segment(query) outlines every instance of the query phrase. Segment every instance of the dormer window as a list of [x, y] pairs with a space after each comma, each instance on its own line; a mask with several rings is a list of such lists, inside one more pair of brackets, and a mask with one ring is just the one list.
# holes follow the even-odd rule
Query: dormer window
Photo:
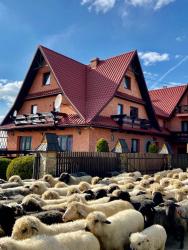
[[51, 77], [50, 72], [47, 72], [43, 74], [43, 85], [49, 85], [51, 81]]
[[124, 88], [127, 89], [131, 89], [131, 78], [129, 76], [125, 76], [124, 79]]

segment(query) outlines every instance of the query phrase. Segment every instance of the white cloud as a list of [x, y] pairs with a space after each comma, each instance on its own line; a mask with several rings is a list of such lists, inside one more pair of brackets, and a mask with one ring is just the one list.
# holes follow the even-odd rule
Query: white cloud
[[15, 99], [16, 95], [17, 95], [22, 83], [22, 81], [9, 81], [6, 79], [0, 79], [0, 101], [4, 101], [7, 106], [11, 106], [13, 103]]
[[144, 73], [144, 76], [147, 82], [149, 82], [156, 81], [158, 77], [158, 74], [146, 71], [142, 72]]
[[168, 5], [173, 2], [177, 0], [126, 0], [127, 3], [134, 6], [135, 7], [149, 7], [155, 9], [153, 10], [158, 10], [167, 5]]
[[184, 35], [180, 36], [177, 36], [176, 39], [177, 42], [183, 42], [185, 40], [186, 36]]
[[143, 61], [145, 66], [153, 65], [154, 64], [158, 62], [168, 61], [169, 59], [169, 54], [165, 53], [161, 54], [157, 52], [139, 52], [139, 54], [138, 52], [139, 56]]
[[82, 0], [81, 3], [83, 5], [87, 5], [89, 10], [92, 10], [94, 8], [97, 13], [101, 12], [105, 13], [112, 9], [114, 7], [117, 0]]

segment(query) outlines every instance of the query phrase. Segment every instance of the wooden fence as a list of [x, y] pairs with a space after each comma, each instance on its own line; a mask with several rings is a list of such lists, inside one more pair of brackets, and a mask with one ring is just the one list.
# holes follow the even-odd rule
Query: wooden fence
[[177, 155], [172, 155], [171, 158], [171, 163], [173, 168], [180, 168], [184, 170], [185, 171], [188, 167], [188, 154], [175, 154]]
[[108, 153], [88, 152], [58, 152], [57, 155], [57, 159], [56, 176], [58, 176], [63, 172], [74, 173], [81, 172], [85, 172], [90, 175], [95, 176], [99, 176], [103, 177], [111, 175], [110, 174], [110, 172], [116, 171], [120, 171], [120, 165], [121, 167], [120, 160], [120, 155], [115, 153]]

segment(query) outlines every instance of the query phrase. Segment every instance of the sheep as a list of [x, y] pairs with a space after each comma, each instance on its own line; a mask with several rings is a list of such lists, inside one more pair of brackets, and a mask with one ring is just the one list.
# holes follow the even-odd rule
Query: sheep
[[60, 196], [58, 192], [52, 190], [48, 190], [44, 192], [41, 197], [43, 198], [41, 199], [48, 200], [60, 199]]
[[67, 191], [67, 196], [68, 196], [72, 195], [76, 193], [80, 193], [80, 189], [79, 188], [74, 186], [70, 186]]
[[15, 216], [16, 218], [15, 210], [14, 208], [6, 205], [1, 204], [0, 207], [0, 222], [1, 228], [4, 230], [5, 234], [5, 235], [10, 236], [12, 231], [13, 226], [16, 220]]
[[68, 185], [66, 183], [62, 182], [58, 182], [57, 185], [56, 183], [54, 187], [57, 188], [61, 188], [68, 187]]
[[63, 216], [63, 221], [66, 222], [72, 220], [80, 219], [81, 218], [85, 218], [90, 212], [97, 211], [105, 212], [106, 216], [110, 216], [122, 210], [129, 209], [133, 209], [133, 207], [130, 203], [126, 201], [125, 201], [118, 200], [107, 203], [101, 204], [97, 204], [89, 205], [83, 204], [79, 202], [73, 202], [68, 205], [68, 207]]
[[180, 172], [179, 175], [179, 180], [182, 181], [187, 180], [188, 178], [188, 174], [185, 172]]
[[78, 184], [82, 181], [87, 181], [85, 182], [91, 183], [92, 177], [88, 175], [89, 176], [85, 176], [77, 177], [73, 176], [67, 173], [62, 173], [59, 178], [59, 181], [62, 181], [66, 183], [66, 184], [73, 185]]
[[98, 184], [101, 179], [102, 181], [102, 178], [97, 176], [96, 176], [92, 178], [91, 182], [92, 186]]
[[21, 185], [24, 185], [24, 183], [19, 175], [15, 175], [11, 176], [8, 180], [8, 182], [16, 182]]
[[10, 197], [18, 195], [22, 195], [24, 196], [29, 194], [30, 193], [30, 189], [23, 186], [17, 186], [19, 187], [9, 188], [8, 188], [0, 190], [0, 195], [8, 197]]
[[144, 220], [142, 214], [135, 210], [131, 209], [127, 210], [125, 210], [117, 213], [112, 216], [107, 218], [105, 214], [97, 211], [89, 214], [86, 219], [86, 231], [89, 231], [93, 233], [98, 239], [103, 250], [124, 250], [124, 246], [128, 246], [129, 242], [129, 236], [131, 232], [139, 232], [143, 230], [144, 226]]
[[167, 235], [165, 230], [163, 226], [155, 224], [150, 227], [149, 227], [141, 232], [133, 233], [130, 236], [130, 245], [131, 249], [138, 250], [165, 250], [165, 246], [167, 238]]
[[15, 222], [12, 233], [11, 237], [16, 240], [21, 240], [33, 237], [34, 236], [41, 234], [50, 235], [55, 235], [55, 234], [71, 232], [80, 230], [84, 230], [85, 226], [85, 220], [79, 220], [72, 222], [56, 224], [50, 225], [50, 226], [43, 223], [37, 218], [29, 215], [30, 216], [24, 216], [20, 218]]
[[42, 195], [45, 191], [49, 190], [50, 191], [55, 191], [59, 193], [59, 195], [66, 196], [69, 189], [69, 187], [61, 188], [48, 188], [46, 184], [44, 182], [40, 181], [37, 181], [33, 183], [30, 188], [30, 191], [36, 194]]
[[51, 236], [41, 235], [24, 240], [20, 241], [15, 240], [11, 238], [6, 237], [0, 239], [0, 249], [9, 250], [42, 250], [70, 250], [68, 249], [75, 250], [100, 250], [100, 245], [97, 239], [92, 233], [83, 231], [80, 230], [75, 232], [63, 233], [56, 235]]
[[50, 185], [50, 187], [54, 187], [58, 182], [58, 180], [56, 180], [51, 174], [47, 174], [43, 176], [42, 180], [49, 183]]
[[91, 185], [87, 182], [83, 181], [81, 181], [78, 186], [79, 190], [82, 192], [86, 191], [90, 189], [91, 189]]
[[40, 220], [42, 222], [48, 225], [51, 225], [57, 223], [62, 223], [63, 221], [62, 222], [63, 213], [59, 211], [55, 210], [49, 210], [51, 211], [47, 211], [35, 213], [29, 214], [33, 216], [34, 216]]

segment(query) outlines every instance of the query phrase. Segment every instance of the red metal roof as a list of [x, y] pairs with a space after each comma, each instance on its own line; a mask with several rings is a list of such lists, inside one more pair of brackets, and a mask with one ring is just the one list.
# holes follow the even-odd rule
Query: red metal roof
[[160, 116], [166, 117], [166, 118], [170, 116], [180, 100], [188, 87], [188, 85], [184, 85], [180, 86], [170, 87], [159, 89], [149, 91], [150, 97], [152, 101], [156, 114]]
[[136, 52], [134, 51], [127, 53], [101, 61], [99, 63], [95, 69], [93, 69], [89, 66], [80, 63], [63, 55], [57, 53], [53, 51], [42, 46], [40, 46], [42, 53], [49, 64], [58, 82], [62, 88], [63, 92], [81, 116], [88, 122], [92, 120], [103, 108], [113, 97], [132, 59]]

